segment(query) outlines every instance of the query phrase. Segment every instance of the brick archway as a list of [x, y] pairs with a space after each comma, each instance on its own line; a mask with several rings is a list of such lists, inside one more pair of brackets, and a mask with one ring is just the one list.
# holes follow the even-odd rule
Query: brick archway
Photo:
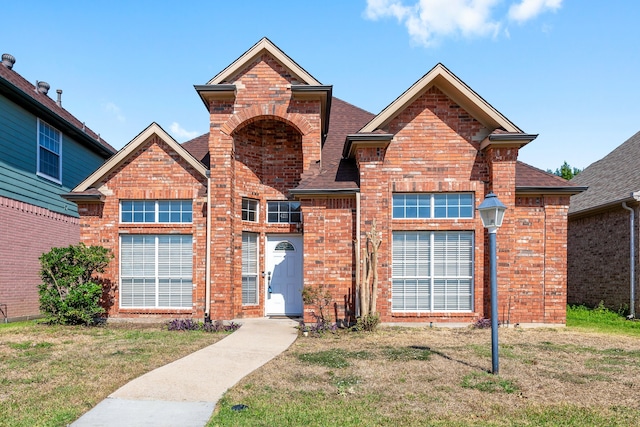
[[235, 114], [220, 127], [220, 131], [230, 137], [239, 127], [243, 127], [256, 121], [267, 119], [275, 120], [284, 122], [294, 127], [303, 137], [312, 131], [312, 126], [304, 116], [298, 113], [289, 113], [287, 105], [282, 105], [265, 104], [261, 105], [255, 105], [244, 109]]

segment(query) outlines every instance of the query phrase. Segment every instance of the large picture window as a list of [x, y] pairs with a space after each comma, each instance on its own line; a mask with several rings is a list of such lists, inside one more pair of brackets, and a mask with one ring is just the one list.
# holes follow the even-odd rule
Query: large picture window
[[258, 240], [256, 233], [242, 232], [242, 305], [254, 305], [258, 304]]
[[192, 200], [124, 200], [120, 202], [121, 214], [120, 218], [122, 223], [191, 223], [193, 214], [192, 211]]
[[192, 275], [193, 251], [191, 235], [121, 235], [120, 240], [120, 308], [192, 308]]
[[392, 214], [394, 219], [417, 219], [440, 218], [452, 219], [473, 218], [473, 193], [398, 193], [393, 195], [393, 209]]
[[38, 118], [38, 148], [37, 161], [38, 165], [37, 174], [57, 182], [61, 183], [62, 155], [62, 134], [57, 130]]
[[434, 311], [471, 311], [473, 307], [473, 232], [439, 232], [413, 231], [411, 232], [393, 232], [392, 289], [392, 310], [411, 312]]

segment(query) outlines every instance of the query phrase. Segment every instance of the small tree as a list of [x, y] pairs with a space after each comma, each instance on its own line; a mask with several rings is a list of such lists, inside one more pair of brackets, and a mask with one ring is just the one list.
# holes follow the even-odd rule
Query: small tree
[[382, 242], [381, 233], [377, 231], [375, 219], [373, 220], [370, 231], [366, 232], [365, 243], [363, 248], [361, 248], [360, 269], [356, 283], [356, 292], [358, 299], [359, 317], [358, 324], [369, 325], [363, 329], [370, 330], [374, 329], [378, 322], [379, 316], [377, 312], [378, 276], [377, 268], [378, 264], [378, 250]]
[[557, 168], [554, 172], [550, 170], [547, 170], [548, 173], [552, 173], [563, 178], [567, 180], [571, 179], [577, 175], [583, 170], [575, 167], [571, 167], [565, 160], [563, 164], [560, 168]]
[[54, 248], [40, 257], [41, 269], [40, 273], [43, 283], [39, 285], [40, 308], [45, 315], [48, 322], [60, 324], [83, 324], [87, 325], [93, 323], [96, 316], [104, 313], [104, 309], [100, 304], [100, 299], [103, 291], [100, 282], [94, 277], [94, 273], [102, 273], [113, 256], [109, 250], [100, 246], [87, 246], [82, 243], [78, 245], [72, 245], [62, 248]]

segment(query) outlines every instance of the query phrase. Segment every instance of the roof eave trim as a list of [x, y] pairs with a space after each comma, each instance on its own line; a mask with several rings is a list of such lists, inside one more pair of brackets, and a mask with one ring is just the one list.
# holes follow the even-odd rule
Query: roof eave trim
[[235, 98], [236, 94], [236, 85], [232, 84], [209, 84], [205, 85], [194, 85], [194, 88], [209, 111], [209, 102], [212, 100], [228, 99]]
[[71, 193], [67, 193], [65, 194], [61, 194], [61, 197], [68, 201], [77, 203], [80, 202], [103, 202], [106, 200], [106, 196], [103, 194], [93, 194]]
[[514, 133], [508, 133], [506, 134], [492, 134], [487, 137], [481, 142], [480, 149], [483, 150], [490, 146], [495, 147], [516, 147], [521, 148], [538, 137], [538, 134]]
[[600, 205], [583, 209], [576, 211], [569, 211], [568, 216], [574, 218], [585, 216], [590, 214], [594, 214], [605, 211], [613, 207], [620, 206], [623, 202], [632, 203], [638, 203], [638, 200], [631, 196], [631, 197], [624, 198], [616, 200]]
[[110, 149], [94, 138], [62, 117], [40, 102], [29, 96], [10, 82], [0, 77], [0, 84], [8, 89], [15, 97], [12, 101], [20, 100], [22, 102], [16, 102], [20, 105], [36, 115], [40, 116], [54, 126], [59, 127], [62, 132], [75, 139], [78, 139], [94, 148], [106, 157], [112, 156], [116, 152]]
[[517, 195], [530, 194], [556, 194], [571, 195], [578, 194], [587, 190], [589, 188], [587, 187], [570, 186], [564, 187], [552, 187], [530, 186], [517, 186], [515, 189]]
[[351, 158], [355, 155], [355, 150], [359, 147], [367, 146], [372, 147], [387, 147], [393, 138], [395, 134], [382, 133], [377, 134], [350, 134], [346, 136], [346, 142], [343, 151], [343, 158]]

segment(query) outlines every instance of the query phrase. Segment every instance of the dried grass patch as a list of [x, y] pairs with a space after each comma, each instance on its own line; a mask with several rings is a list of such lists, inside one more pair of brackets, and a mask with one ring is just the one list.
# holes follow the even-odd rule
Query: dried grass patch
[[[494, 377], [487, 373], [491, 368], [491, 330], [430, 328], [381, 328], [373, 333], [343, 333], [320, 338], [302, 337], [285, 353], [244, 379], [227, 394], [227, 401], [239, 403], [257, 396], [292, 399], [305, 394], [320, 396], [348, 405], [365, 401], [373, 404], [375, 415], [381, 417], [374, 424], [386, 425], [384, 420], [390, 420], [388, 425], [419, 425], [420, 420], [453, 421], [467, 423], [502, 420], [508, 425], [532, 411], [536, 413], [552, 408], [584, 408], [606, 417], [618, 408], [634, 412], [640, 409], [636, 393], [640, 379], [640, 339], [632, 337], [580, 332], [568, 329], [501, 329], [499, 333], [500, 349], [500, 378], [504, 384], [463, 388], [463, 383], [489, 381]], [[313, 354], [337, 349], [347, 356], [349, 367], [332, 368], [300, 360], [300, 354]], [[430, 356], [425, 360], [417, 360], [410, 357], [428, 349]], [[409, 354], [409, 358], [392, 358], [393, 354]], [[359, 353], [365, 353], [371, 357], [348, 357]], [[347, 387], [340, 387], [340, 379], [345, 380]]]

